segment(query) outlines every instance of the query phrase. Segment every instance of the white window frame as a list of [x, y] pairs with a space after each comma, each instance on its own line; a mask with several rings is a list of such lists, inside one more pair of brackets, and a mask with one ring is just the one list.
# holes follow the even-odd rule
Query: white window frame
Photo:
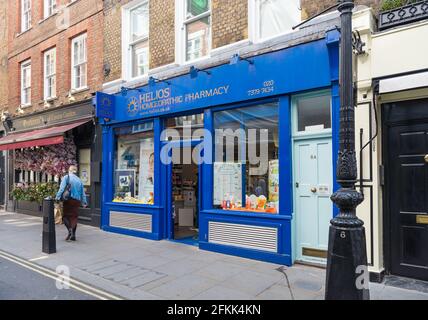
[[55, 0], [43, 0], [43, 5], [44, 19], [45, 19], [51, 16], [56, 13], [57, 1]]
[[[44, 100], [47, 101], [56, 98], [56, 48], [52, 48], [44, 53], [44, 60], [43, 58], [44, 64]], [[48, 70], [48, 61], [48, 57], [49, 59], [50, 68]]]
[[[176, 63], [181, 64], [191, 64], [205, 59], [210, 58], [212, 49], [212, 0], [210, 0], [210, 6], [208, 11], [197, 16], [192, 18], [186, 19], [187, 7], [187, 0], [175, 0], [175, 9], [176, 41], [175, 47], [176, 57]], [[187, 41], [186, 37], [187, 25], [206, 17], [210, 17], [210, 29], [208, 43], [207, 54], [196, 59], [192, 60], [187, 60]]]
[[[71, 90], [76, 91], [86, 89], [88, 84], [88, 65], [87, 61], [88, 61], [87, 38], [87, 33], [78, 36], [72, 39], [71, 48]], [[83, 45], [84, 55], [84, 60], [75, 62], [75, 54], [74, 49], [75, 47], [75, 43], [79, 42], [82, 41]], [[85, 82], [83, 84], [80, 76], [80, 82], [78, 86], [76, 86], [76, 77], [77, 71], [76, 73], [77, 68], [81, 68], [85, 66]]]
[[[142, 75], [134, 77], [133, 74], [133, 47], [141, 43], [147, 42], [147, 46], [145, 49], [148, 53], [148, 60], [150, 59], [149, 40], [150, 36], [149, 32], [146, 37], [142, 37], [132, 42], [131, 35], [131, 29], [132, 31], [131, 22], [131, 12], [141, 6], [147, 4], [148, 8], [150, 8], [149, 0], [134, 0], [127, 4], [122, 7], [122, 78], [127, 81], [136, 79], [147, 78], [150, 68], [150, 66], [147, 67], [147, 72]], [[149, 16], [150, 18], [150, 11]]]
[[21, 0], [21, 33], [26, 31], [30, 29], [32, 24], [32, 5], [31, 0]]
[[[293, 32], [295, 31], [291, 29], [273, 36], [269, 37], [262, 38], [260, 30], [261, 28], [260, 23], [261, 25], [261, 14], [260, 9], [262, 0], [248, 0], [248, 24], [249, 36], [250, 40], [254, 43], [258, 43], [270, 40]], [[301, 0], [300, 1], [300, 8], [302, 7]]]
[[[31, 104], [31, 93], [32, 95], [31, 88], [31, 60], [26, 60], [20, 64], [21, 74], [20, 73], [21, 83], [20, 89], [21, 97], [21, 106], [25, 107], [26, 106], [30, 106]], [[26, 77], [23, 75], [28, 75], [26, 74], [29, 73], [28, 80], [29, 80], [27, 84]], [[27, 91], [28, 93], [28, 100], [26, 99], [27, 95]]]

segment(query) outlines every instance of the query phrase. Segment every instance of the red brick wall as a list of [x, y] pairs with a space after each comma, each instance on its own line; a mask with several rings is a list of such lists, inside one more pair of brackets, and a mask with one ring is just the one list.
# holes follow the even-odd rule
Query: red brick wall
[[7, 61], [8, 45], [7, 38], [7, 34], [8, 10], [7, 12], [8, 1], [0, 1], [0, 111], [7, 109], [8, 97], [8, 84], [7, 86], [8, 81], [7, 68], [8, 64]]
[[[88, 90], [75, 95], [77, 101], [90, 98], [91, 93], [101, 89], [103, 81], [103, 0], [79, 0], [67, 7], [69, 14], [69, 27], [65, 29], [58, 28], [59, 22], [63, 16], [56, 15], [42, 21], [43, 13], [42, 5], [33, 5], [32, 14], [32, 29], [20, 35], [20, 26], [19, 19], [9, 19], [8, 37], [9, 57], [8, 61], [9, 77], [9, 110], [14, 113], [20, 104], [20, 63], [31, 58], [32, 72], [32, 106], [26, 112], [34, 112], [43, 108], [43, 53], [48, 49], [55, 47], [57, 59], [56, 64], [56, 77], [57, 87], [56, 94], [58, 99], [54, 101], [54, 106], [59, 106], [69, 103], [67, 96], [71, 88], [71, 39], [83, 33], [87, 32], [88, 66]], [[19, 0], [10, 4], [9, 15], [19, 18]], [[69, 0], [58, 0], [58, 5], [67, 4]]]

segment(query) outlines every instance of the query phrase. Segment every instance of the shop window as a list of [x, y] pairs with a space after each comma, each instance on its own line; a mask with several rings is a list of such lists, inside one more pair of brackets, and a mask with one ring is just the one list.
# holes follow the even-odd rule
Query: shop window
[[179, 26], [181, 29], [178, 33], [179, 38], [177, 42], [181, 47], [183, 43], [185, 48], [181, 48], [177, 51], [182, 51], [184, 55], [183, 59], [178, 60], [191, 61], [207, 56], [211, 49], [211, 0], [186, 0], [184, 6], [177, 0], [176, 3], [177, 12], [180, 22]]
[[279, 139], [278, 135], [279, 115], [278, 103], [270, 103], [256, 106], [217, 112], [214, 116], [215, 134], [215, 160], [213, 168], [214, 172], [214, 207], [218, 209], [242, 211], [260, 213], [277, 214], [279, 210]]
[[123, 22], [123, 53], [124, 69], [129, 74], [124, 77], [134, 78], [147, 75], [149, 70], [149, 1], [139, 1], [137, 5], [133, 1], [129, 5], [124, 7]]
[[305, 96], [297, 98], [296, 101], [298, 132], [309, 132], [320, 131], [328, 129], [331, 129], [331, 98], [329, 94], [323, 94], [325, 95], [309, 96], [305, 97]]
[[155, 158], [154, 151], [154, 138], [153, 123], [149, 123], [143, 126], [139, 125], [119, 128], [115, 129], [116, 140], [115, 169], [114, 177], [115, 185], [115, 192], [113, 202], [154, 205], [154, 162]]
[[77, 37], [72, 40], [72, 89], [77, 90], [85, 88], [87, 85], [87, 33]]
[[301, 22], [301, 11], [300, 0], [251, 0], [250, 5], [250, 24], [252, 19], [254, 21], [253, 25], [255, 25], [254, 36], [257, 39], [268, 39], [292, 31], [292, 27]]
[[27, 106], [31, 104], [31, 61], [26, 61], [21, 64], [21, 105], [23, 106]]
[[91, 184], [91, 170], [90, 166], [91, 162], [91, 149], [89, 148], [81, 148], [83, 149], [79, 149], [79, 163], [78, 167], [79, 169], [79, 174], [84, 186], [89, 187]]
[[56, 49], [52, 49], [44, 53], [44, 100], [53, 99], [56, 95]]
[[166, 135], [166, 140], [171, 140], [175, 136], [179, 135], [181, 140], [197, 140], [202, 138], [198, 136], [194, 136], [197, 130], [204, 128], [204, 114], [202, 113], [200, 114], [195, 114], [191, 115], [172, 118], [167, 119], [165, 125], [167, 129], [172, 130], [176, 130], [175, 134]]

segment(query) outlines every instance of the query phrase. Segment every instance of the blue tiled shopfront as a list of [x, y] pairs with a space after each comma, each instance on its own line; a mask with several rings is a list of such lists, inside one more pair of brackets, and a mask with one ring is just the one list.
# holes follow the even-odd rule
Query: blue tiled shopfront
[[[293, 112], [293, 104], [299, 96], [312, 96], [319, 92], [328, 96], [331, 106], [330, 123], [331, 157], [335, 160], [338, 148], [339, 101], [338, 92], [339, 46], [340, 34], [337, 30], [326, 32], [325, 38], [249, 58], [251, 61], [239, 60], [201, 71], [197, 69], [187, 74], [161, 81], [153, 79], [145, 86], [133, 89], [125, 89], [114, 95], [99, 92], [94, 99], [97, 115], [103, 127], [102, 206], [102, 230], [155, 240], [174, 239], [174, 216], [173, 207], [178, 199], [173, 190], [175, 166], [162, 160], [165, 155], [169, 156], [172, 151], [164, 151], [168, 143], [171, 150], [175, 146], [161, 134], [171, 123], [176, 124], [182, 119], [193, 119], [195, 123], [215, 136], [216, 129], [236, 129], [236, 123], [242, 127], [273, 126], [273, 135], [269, 137], [269, 176], [257, 180], [258, 185], [250, 185], [245, 163], [231, 165], [232, 174], [227, 176], [225, 168], [213, 160], [215, 151], [206, 151], [213, 146], [213, 142], [200, 136], [189, 139], [183, 136], [175, 143], [177, 148], [207, 148], [199, 156], [212, 158], [197, 166], [197, 183], [192, 195], [197, 198], [197, 220], [194, 227], [198, 230], [197, 246], [201, 249], [288, 265], [292, 264], [296, 256], [294, 242], [295, 182], [293, 178], [293, 128], [296, 117]], [[224, 187], [221, 183], [239, 183], [238, 187]], [[332, 176], [331, 193], [338, 187]], [[177, 183], [186, 186], [185, 178]], [[329, 170], [335, 173], [335, 162]], [[226, 189], [228, 193], [226, 200], [223, 195]], [[251, 201], [257, 197], [255, 206]], [[235, 197], [231, 205], [232, 193]], [[260, 199], [265, 200], [260, 206]]]

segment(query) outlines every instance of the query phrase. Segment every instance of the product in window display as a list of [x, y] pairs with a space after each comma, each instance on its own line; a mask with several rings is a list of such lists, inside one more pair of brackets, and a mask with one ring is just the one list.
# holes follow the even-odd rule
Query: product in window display
[[154, 167], [155, 155], [153, 151], [154, 149], [154, 138], [148, 138], [140, 141], [140, 153], [139, 176], [139, 185], [138, 190], [139, 198], [143, 199], [149, 199], [151, 194], [154, 192]]
[[[230, 163], [222, 162], [215, 162], [214, 165], [214, 205], [224, 205], [224, 201], [231, 201], [231, 196], [234, 199], [242, 199], [243, 195], [242, 190], [242, 164], [229, 162]], [[240, 200], [241, 204], [242, 206], [242, 200]]]
[[116, 195], [115, 202], [120, 202], [117, 200], [122, 199], [134, 199], [135, 195], [135, 170], [117, 170], [116, 173]]
[[269, 201], [274, 202], [278, 202], [279, 200], [279, 160], [273, 160], [269, 162]]

